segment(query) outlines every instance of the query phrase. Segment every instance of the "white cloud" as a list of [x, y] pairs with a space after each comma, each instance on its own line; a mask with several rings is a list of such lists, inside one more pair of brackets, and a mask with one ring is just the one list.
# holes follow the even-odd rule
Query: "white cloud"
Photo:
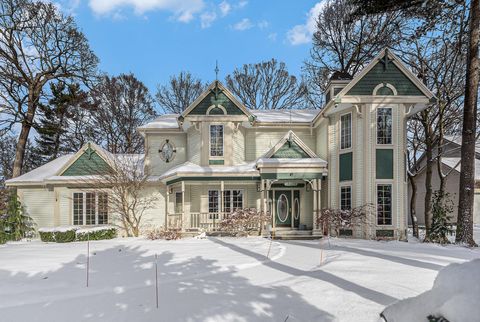
[[248, 1], [239, 1], [237, 5], [236, 6], [237, 8], [241, 8], [245, 7], [248, 3]]
[[174, 14], [175, 19], [181, 22], [188, 22], [192, 20], [196, 14], [197, 14], [203, 10], [204, 4], [203, 0], [184, 0], [180, 1], [164, 0], [90, 0], [89, 3], [90, 7], [96, 14], [103, 15], [108, 15], [116, 12], [120, 9], [126, 7], [132, 7], [136, 14], [141, 15], [148, 11], [157, 10], [163, 10], [171, 12]]
[[201, 23], [201, 27], [202, 29], [209, 28], [215, 20], [216, 20], [217, 16], [215, 12], [206, 12], [202, 14], [201, 13], [200, 19]]
[[320, 12], [326, 4], [325, 0], [319, 2], [312, 8], [311, 8], [307, 14], [307, 18], [305, 23], [295, 26], [287, 32], [287, 40], [293, 45], [299, 45], [309, 43], [316, 29], [316, 20]]
[[271, 33], [268, 35], [268, 39], [274, 42], [277, 40], [277, 33]]
[[269, 22], [265, 20], [260, 21], [257, 25], [260, 29], [264, 29], [268, 27], [269, 26]]
[[231, 5], [226, 1], [224, 1], [219, 4], [219, 8], [222, 16], [225, 16], [229, 14], [232, 9]]
[[235, 30], [242, 31], [252, 28], [253, 26], [252, 22], [247, 18], [245, 18], [243, 19], [237, 23], [233, 25], [233, 29]]

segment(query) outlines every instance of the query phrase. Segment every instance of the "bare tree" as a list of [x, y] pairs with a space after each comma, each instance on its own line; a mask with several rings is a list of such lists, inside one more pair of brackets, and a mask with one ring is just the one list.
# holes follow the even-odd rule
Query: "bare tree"
[[252, 64], [246, 64], [239, 68], [235, 69], [231, 75], [227, 75], [226, 80], [226, 86], [230, 90], [244, 103], [247, 108], [268, 110], [269, 109], [284, 109], [304, 107], [304, 99], [306, 92], [306, 86], [294, 76], [290, 75], [286, 67], [285, 63], [272, 59], [273, 60]]
[[393, 47], [401, 41], [400, 31], [402, 30], [403, 22], [397, 13], [374, 14], [356, 17], [352, 15], [357, 7], [344, 0], [327, 0], [318, 17], [315, 32], [312, 40], [313, 46], [310, 52], [310, 58], [304, 64], [303, 71], [309, 87], [309, 100], [317, 101], [316, 105], [321, 104], [321, 98], [317, 93], [324, 93], [329, 80], [333, 73], [337, 72], [345, 77], [352, 77], [375, 57], [379, 51], [386, 47]]
[[77, 183], [85, 188], [85, 192], [90, 192], [94, 191], [98, 194], [102, 194], [103, 202], [99, 207], [108, 208], [108, 213], [111, 219], [110, 224], [114, 225], [124, 230], [125, 235], [138, 237], [142, 226], [144, 224], [143, 219], [146, 212], [154, 207], [155, 203], [159, 200], [159, 193], [153, 193], [151, 194], [145, 193], [149, 186], [149, 173], [144, 173], [144, 156], [141, 154], [108, 154], [106, 157], [108, 164], [92, 159], [92, 163], [86, 167], [90, 175], [79, 178]]
[[21, 175], [25, 154], [25, 149], [30, 131], [35, 121], [35, 117], [38, 105], [45, 94], [45, 86], [50, 82], [56, 80], [75, 79], [81, 81], [86, 81], [95, 73], [98, 60], [91, 50], [85, 37], [78, 29], [72, 17], [63, 15], [53, 4], [39, 1], [33, 2], [26, 0], [5, 0], [0, 3], [0, 105], [4, 112], [5, 116], [1, 121], [8, 121], [10, 125], [16, 122], [21, 123], [21, 128], [17, 143], [15, 159], [13, 169], [13, 177]]
[[180, 114], [199, 97], [206, 88], [206, 86], [198, 79], [192, 76], [190, 72], [181, 72], [179, 75], [171, 76], [169, 82], [165, 85], [158, 85], [157, 88], [156, 99], [160, 107], [164, 113]]
[[146, 86], [132, 74], [122, 74], [115, 77], [104, 76], [98, 85], [97, 85], [90, 91], [94, 107], [93, 114], [93, 123], [103, 138], [101, 144], [109, 151], [113, 153], [139, 153], [143, 152], [143, 137], [135, 130], [141, 125], [153, 119], [156, 115], [153, 100]]

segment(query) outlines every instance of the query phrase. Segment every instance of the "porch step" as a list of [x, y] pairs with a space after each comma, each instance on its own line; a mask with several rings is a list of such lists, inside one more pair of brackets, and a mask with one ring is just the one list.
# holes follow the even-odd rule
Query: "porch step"
[[313, 240], [322, 238], [322, 236], [320, 235], [314, 234], [313, 235], [311, 230], [276, 230], [275, 233], [274, 239], [283, 240]]

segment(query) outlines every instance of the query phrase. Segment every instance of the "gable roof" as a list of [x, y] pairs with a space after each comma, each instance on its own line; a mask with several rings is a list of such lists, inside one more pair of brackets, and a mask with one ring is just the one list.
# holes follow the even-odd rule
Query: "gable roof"
[[302, 158], [319, 158], [292, 130], [289, 130], [282, 139], [281, 139], [268, 151], [260, 158], [293, 158], [297, 159]]
[[[353, 78], [351, 82], [340, 91], [337, 97], [341, 97], [347, 95], [357, 95], [354, 90], [352, 94], [349, 92], [361, 81], [365, 78], [368, 78], [368, 75], [371, 71], [375, 73], [376, 71], [375, 67], [378, 66], [392, 63], [394, 67], [393, 71], [397, 70], [400, 71], [403, 76], [416, 87], [417, 91], [406, 94], [406, 92], [398, 95], [416, 95], [415, 93], [425, 96], [430, 99], [434, 98], [434, 94], [409, 70], [395, 54], [386, 48], [385, 48], [363, 69]], [[392, 77], [391, 73], [387, 73], [385, 77]], [[377, 85], [382, 82], [378, 82], [373, 86]], [[389, 69], [386, 66], [385, 71]], [[365, 93], [360, 95], [366, 95]]]
[[[208, 109], [213, 105], [217, 104], [224, 107], [226, 109], [230, 109], [229, 114], [244, 115], [248, 117], [251, 115], [251, 112], [219, 81], [216, 81], [211, 83], [208, 87], [188, 108], [184, 110], [180, 117], [185, 118], [188, 114], [207, 115]], [[214, 92], [217, 88], [219, 91], [217, 99], [215, 101]], [[200, 114], [194, 112], [197, 107], [201, 109]], [[223, 106], [224, 104], [228, 104], [228, 106]]]

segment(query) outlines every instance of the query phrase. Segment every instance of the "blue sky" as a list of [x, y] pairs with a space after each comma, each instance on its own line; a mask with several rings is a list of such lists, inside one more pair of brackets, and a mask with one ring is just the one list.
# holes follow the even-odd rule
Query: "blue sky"
[[166, 83], [171, 75], [184, 71], [188, 71], [205, 81], [214, 81], [215, 60], [218, 59], [220, 69], [219, 78], [221, 79], [235, 68], [245, 63], [252, 63], [272, 58], [284, 61], [292, 74], [299, 75], [303, 61], [309, 56], [310, 40], [314, 27], [314, 17], [320, 6], [319, 1], [279, 0], [220, 0], [216, 1], [204, 0], [57, 0], [57, 4], [63, 11], [73, 14], [78, 24], [89, 40], [92, 48], [100, 59], [100, 69], [114, 76], [123, 72], [132, 72], [155, 93], [156, 85]]

